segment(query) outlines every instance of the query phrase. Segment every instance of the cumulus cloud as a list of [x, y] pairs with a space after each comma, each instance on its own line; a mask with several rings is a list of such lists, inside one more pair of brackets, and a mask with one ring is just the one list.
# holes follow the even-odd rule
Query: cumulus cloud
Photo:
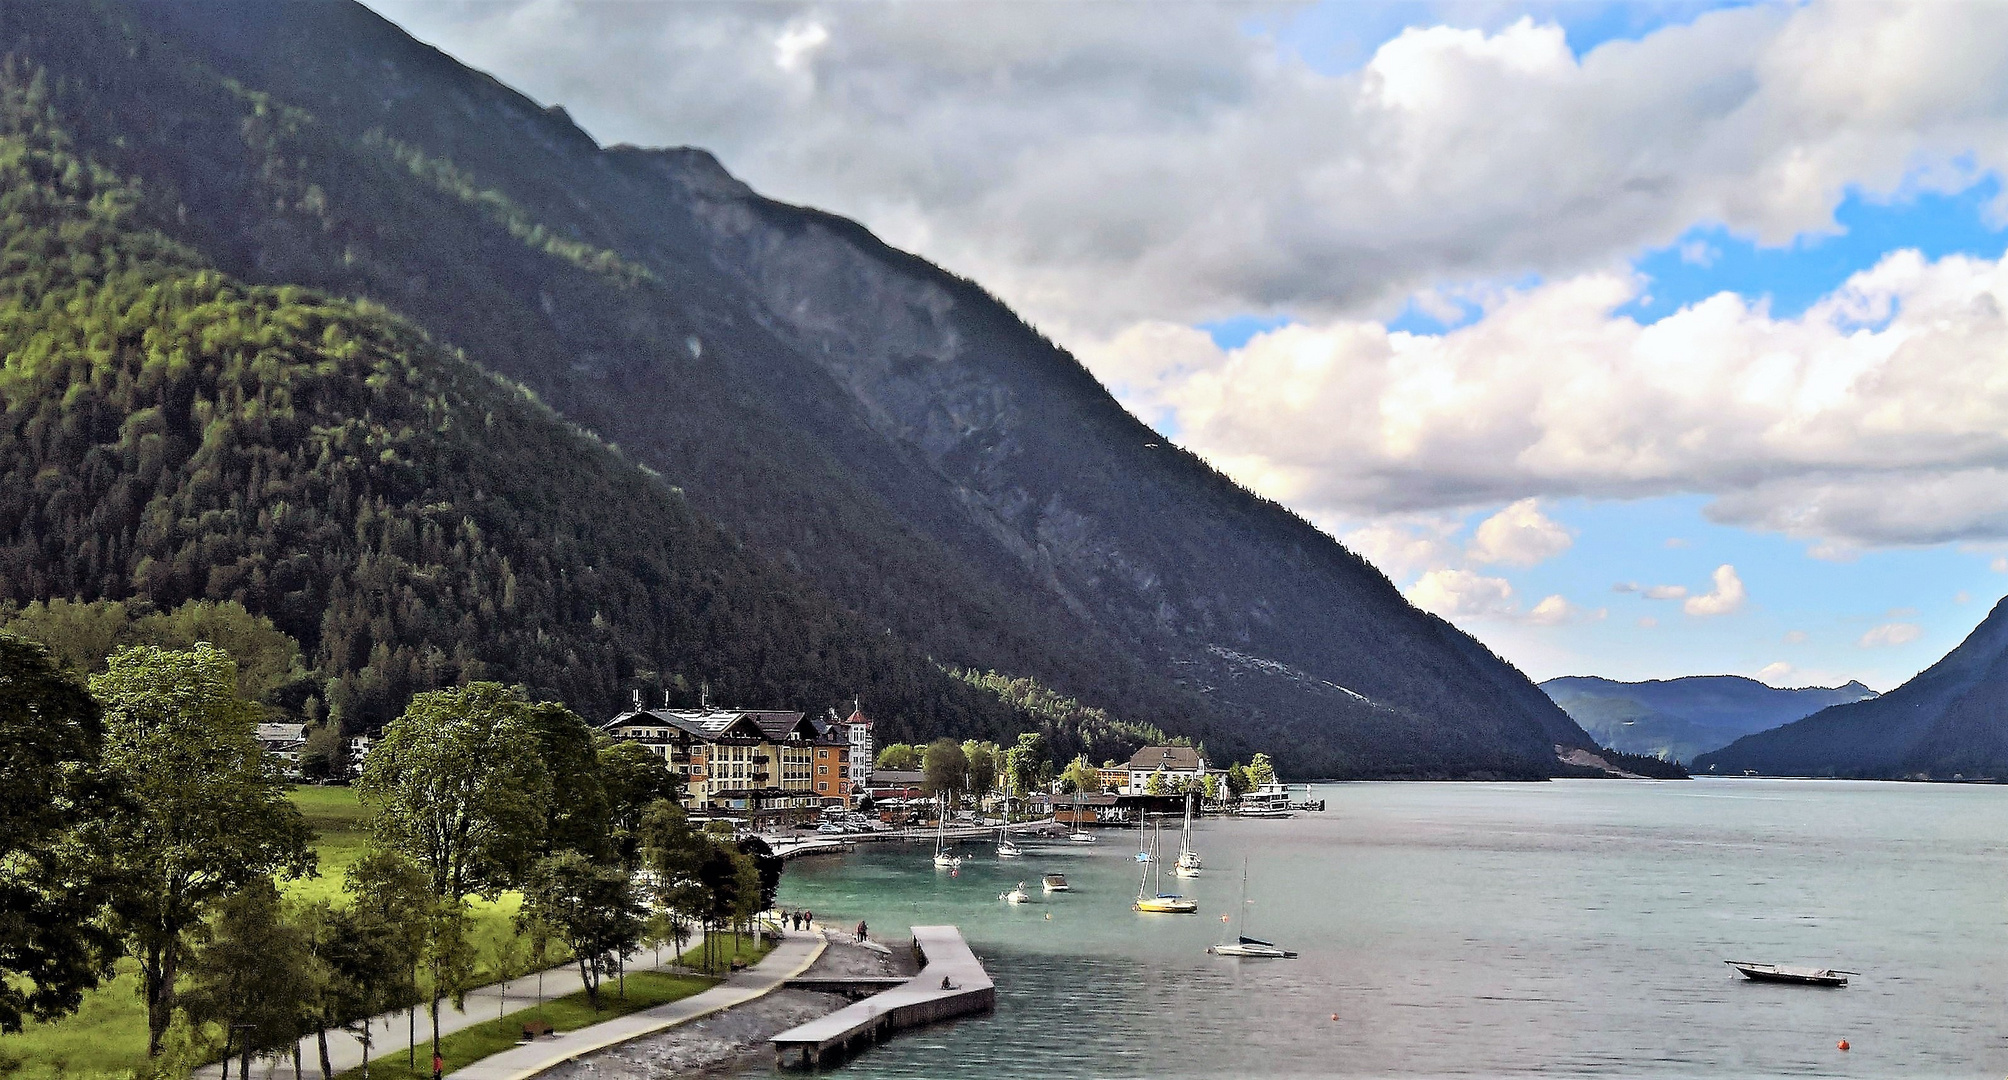
[[885, 236], [983, 281], [1044, 324], [1100, 334], [1149, 317], [1184, 323], [1253, 311], [1319, 316], [1367, 311], [1445, 283], [1569, 275], [1677, 239], [1699, 221], [1772, 242], [1834, 227], [1833, 208], [1851, 187], [1874, 195], [1962, 186], [2008, 159], [2008, 8], [1997, 5], [1817, 3], [1725, 9], [1575, 57], [1560, 26], [1525, 19], [1492, 29], [1416, 26], [1379, 45], [1358, 69], [1331, 74], [1307, 66], [1280, 38], [1250, 29], [1266, 12], [1241, 4], [651, 4], [556, 0], [370, 0], [373, 6], [423, 37], [569, 111], [604, 141], [705, 145], [758, 188], [859, 218]]
[[1542, 513], [1536, 499], [1523, 499], [1511, 504], [1487, 518], [1478, 525], [1467, 548], [1467, 558], [1482, 564], [1494, 563], [1526, 568], [1566, 552], [1574, 544], [1571, 532]]
[[1549, 626], [1572, 622], [1600, 621], [1608, 616], [1608, 608], [1585, 609], [1569, 601], [1559, 593], [1545, 597], [1531, 608], [1523, 617], [1523, 621], [1537, 626]]
[[1718, 567], [1712, 575], [1713, 587], [1711, 592], [1690, 597], [1683, 603], [1683, 609], [1689, 616], [1710, 617], [1729, 614], [1741, 609], [1746, 598], [1745, 588], [1732, 565], [1725, 564]]
[[1484, 576], [1465, 569], [1441, 568], [1425, 572], [1405, 593], [1410, 602], [1422, 609], [1449, 619], [1494, 615], [1511, 615], [1514, 611], [1513, 588], [1505, 578]]
[[1786, 679], [1795, 669], [1793, 665], [1784, 661], [1776, 661], [1762, 667], [1755, 676], [1758, 680], [1774, 686], [1787, 686]]
[[1863, 648], [1886, 647], [1905, 644], [1918, 638], [1921, 634], [1921, 627], [1913, 623], [1896, 622], [1880, 625], [1863, 634], [1856, 644]]
[[[1475, 322], [1443, 335], [1415, 335], [1357, 319], [1287, 326], [1223, 351], [1197, 330], [1185, 330], [1177, 378], [1131, 380], [1133, 399], [1173, 411], [1185, 442], [1266, 493], [1303, 508], [1361, 513], [1428, 510], [1558, 496], [1637, 498], [1703, 490], [1716, 494], [1705, 513], [1718, 521], [1862, 548], [2008, 537], [2008, 340], [2008, 261], [1950, 256], [1932, 263], [1913, 252], [1898, 252], [1863, 271], [1796, 318], [1774, 318], [1763, 303], [1721, 293], [1645, 327], [1617, 311], [1639, 288], [1634, 277], [1594, 274], [1518, 290]], [[1142, 367], [1131, 348], [1148, 336], [1134, 328], [1085, 353], [1092, 362]]]
[[1457, 560], [1457, 547], [1449, 538], [1461, 527], [1458, 518], [1409, 517], [1383, 519], [1340, 532], [1338, 537], [1348, 548], [1374, 564], [1392, 579], [1401, 579], [1419, 571], [1444, 567]]

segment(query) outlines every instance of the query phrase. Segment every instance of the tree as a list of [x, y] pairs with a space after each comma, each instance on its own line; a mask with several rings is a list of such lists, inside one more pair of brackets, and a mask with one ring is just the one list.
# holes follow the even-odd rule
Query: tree
[[639, 858], [641, 822], [651, 807], [660, 800], [678, 801], [685, 785], [684, 778], [671, 770], [664, 759], [637, 742], [600, 736], [597, 743], [598, 769], [608, 805], [613, 853], [623, 867], [634, 869]]
[[644, 932], [643, 909], [633, 896], [629, 876], [619, 869], [597, 866], [575, 851], [563, 851], [539, 861], [524, 890], [524, 910], [549, 925], [574, 953], [590, 1005], [598, 1010], [598, 993], [602, 977], [617, 970], [621, 961], [635, 951]]
[[1271, 760], [1267, 754], [1255, 753], [1248, 767], [1249, 779], [1256, 788], [1275, 783], [1277, 778]]
[[876, 770], [895, 771], [918, 771], [921, 767], [921, 751], [913, 745], [901, 743], [894, 743], [881, 748], [876, 756], [874, 766]]
[[1161, 766], [1150, 774], [1145, 784], [1145, 793], [1154, 796], [1162, 796], [1170, 793], [1167, 775]]
[[374, 810], [372, 844], [411, 859], [424, 874], [433, 901], [425, 953], [430, 978], [430, 1005], [435, 1053], [439, 1042], [439, 1004], [443, 995], [459, 996], [465, 970], [472, 970], [463, 931], [465, 897], [478, 894], [491, 899], [525, 879], [543, 841], [550, 786], [529, 704], [499, 684], [477, 683], [418, 695], [371, 750], [358, 786], [362, 801]]
[[271, 703], [281, 690], [307, 679], [298, 643], [266, 618], [252, 614], [236, 601], [189, 600], [170, 612], [154, 612], [146, 601], [76, 601], [60, 598], [31, 602], [6, 623], [8, 630], [47, 644], [58, 662], [74, 671], [87, 674], [103, 671], [110, 656], [121, 648], [136, 645], [155, 645], [166, 649], [187, 650], [204, 641], [225, 651], [237, 662], [239, 695], [263, 703]]
[[247, 1076], [251, 1056], [279, 1051], [296, 1043], [321, 991], [321, 973], [310, 948], [312, 929], [285, 917], [280, 896], [269, 878], [254, 880], [224, 901], [209, 930], [208, 941], [190, 958], [185, 999], [190, 1018], [198, 1024], [214, 1022], [225, 1031], [225, 1061], [233, 1046], [241, 1056], [239, 1076]]
[[412, 953], [401, 927], [386, 919], [375, 905], [358, 902], [341, 908], [322, 902], [311, 909], [312, 948], [321, 974], [317, 996], [310, 1005], [310, 1019], [317, 1036], [320, 1066], [324, 1080], [333, 1076], [326, 1032], [331, 1029], [348, 1030], [365, 1046], [365, 1058], [373, 1041], [369, 1018], [409, 999], [405, 992], [411, 981]]
[[710, 907], [701, 874], [703, 863], [712, 845], [708, 839], [690, 827], [683, 809], [665, 799], [652, 805], [644, 815], [639, 830], [641, 864], [650, 872], [656, 901], [669, 920], [668, 935], [680, 949], [688, 937], [688, 923], [706, 919]]
[[176, 1003], [177, 984], [189, 951], [190, 934], [221, 901], [246, 886], [278, 874], [291, 878], [312, 872], [311, 831], [252, 734], [263, 708], [239, 695], [236, 667], [224, 651], [200, 644], [186, 652], [142, 645], [113, 655], [107, 671], [90, 679], [91, 690], [106, 707], [105, 764], [132, 796], [107, 815], [100, 836], [115, 883], [109, 908], [115, 924], [140, 963], [149, 1027], [149, 1056], [157, 1056]]
[[[383, 933], [388, 962], [368, 984], [367, 994], [381, 994], [385, 1001], [415, 1002], [419, 995], [419, 969], [427, 950], [435, 901], [426, 875], [415, 863], [396, 852], [372, 845], [350, 868], [343, 889], [352, 897], [349, 909]], [[365, 1013], [361, 1024], [354, 1016], [345, 1021], [358, 1038], [367, 1042], [369, 1035]]]
[[1219, 775], [1214, 773], [1207, 773], [1204, 778], [1202, 788], [1204, 798], [1209, 801], [1218, 801], [1221, 797], [1222, 789]]
[[610, 810], [601, 775], [594, 731], [581, 717], [555, 702], [523, 706], [524, 723], [534, 737], [548, 783], [546, 822], [541, 850], [546, 854], [570, 849], [596, 861], [610, 857]]
[[972, 740], [964, 743], [963, 748], [968, 768], [968, 789], [980, 800], [996, 786], [1000, 768], [1000, 749], [996, 744]]
[[1229, 794], [1236, 798], [1252, 790], [1254, 786], [1249, 776], [1247, 767], [1237, 762], [1231, 765], [1226, 772], [1226, 783]]
[[966, 789], [969, 777], [969, 763], [961, 745], [952, 739], [944, 737], [935, 740], [927, 746], [923, 759], [923, 790], [934, 795], [952, 795]]
[[1037, 784], [1039, 766], [1046, 760], [1045, 738], [1037, 731], [1019, 734], [1016, 744], [1006, 755], [1005, 772], [1014, 794], [1022, 798], [1033, 790]]
[[1075, 758], [1062, 773], [1060, 777], [1062, 791], [1067, 792], [1098, 793], [1100, 785], [1099, 774], [1084, 753]]
[[77, 839], [78, 826], [106, 811], [116, 791], [101, 767], [103, 728], [101, 710], [77, 676], [61, 670], [43, 645], [0, 631], [0, 914], [0, 1032], [20, 1032], [25, 1016], [48, 1020], [75, 1010], [85, 990], [95, 987], [118, 954], [118, 942], [94, 918], [105, 896]]
[[418, 695], [373, 747], [358, 786], [362, 801], [374, 811], [373, 843], [409, 857], [424, 873], [433, 896], [457, 898], [475, 894], [494, 899], [525, 876], [541, 840], [549, 787], [537, 737], [526, 719], [527, 704], [499, 684], [476, 683]]

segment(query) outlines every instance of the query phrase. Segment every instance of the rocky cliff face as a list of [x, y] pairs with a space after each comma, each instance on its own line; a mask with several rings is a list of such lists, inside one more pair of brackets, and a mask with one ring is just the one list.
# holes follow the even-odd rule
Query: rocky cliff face
[[[1126, 414], [1082, 366], [973, 284], [881, 243], [857, 223], [761, 198], [702, 151], [597, 147], [565, 118], [428, 48], [346, 0], [282, 5], [203, 3], [114, 6], [101, 48], [51, 30], [74, 15], [60, 5], [26, 4], [14, 25], [18, 46], [77, 81], [94, 150], [149, 180], [181, 236], [234, 273], [379, 299], [665, 474], [700, 508], [814, 588], [945, 663], [1032, 677], [1113, 712], [1205, 739], [1218, 755], [1266, 749], [1297, 776], [1539, 776], [1557, 771], [1554, 747], [1595, 743], [1519, 672], [1454, 627], [1410, 607], [1382, 574], [1285, 509], [1246, 492]], [[223, 75], [262, 98], [216, 89]]]

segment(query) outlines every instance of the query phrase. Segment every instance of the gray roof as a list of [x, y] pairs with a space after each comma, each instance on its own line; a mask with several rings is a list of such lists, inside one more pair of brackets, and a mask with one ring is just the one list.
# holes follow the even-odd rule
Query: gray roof
[[919, 771], [873, 769], [870, 774], [871, 785], [875, 787], [919, 787], [923, 785], [924, 773]]
[[1130, 761], [1128, 767], [1133, 770], [1154, 770], [1161, 767], [1169, 771], [1195, 771], [1202, 768], [1202, 762], [1195, 748], [1176, 746], [1148, 746], [1139, 750]]

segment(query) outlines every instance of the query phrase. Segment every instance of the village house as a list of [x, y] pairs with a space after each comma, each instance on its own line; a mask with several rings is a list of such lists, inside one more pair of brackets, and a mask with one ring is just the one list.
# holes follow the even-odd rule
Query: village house
[[1128, 776], [1125, 794], [1138, 795], [1145, 794], [1153, 774], [1162, 773], [1168, 789], [1183, 781], [1196, 788], [1203, 784], [1207, 769], [1206, 763], [1195, 748], [1179, 746], [1147, 746], [1137, 751], [1128, 764], [1127, 769]]
[[256, 739], [269, 754], [280, 761], [283, 774], [289, 778], [298, 778], [300, 759], [306, 745], [305, 725], [298, 723], [259, 723], [256, 727]]

